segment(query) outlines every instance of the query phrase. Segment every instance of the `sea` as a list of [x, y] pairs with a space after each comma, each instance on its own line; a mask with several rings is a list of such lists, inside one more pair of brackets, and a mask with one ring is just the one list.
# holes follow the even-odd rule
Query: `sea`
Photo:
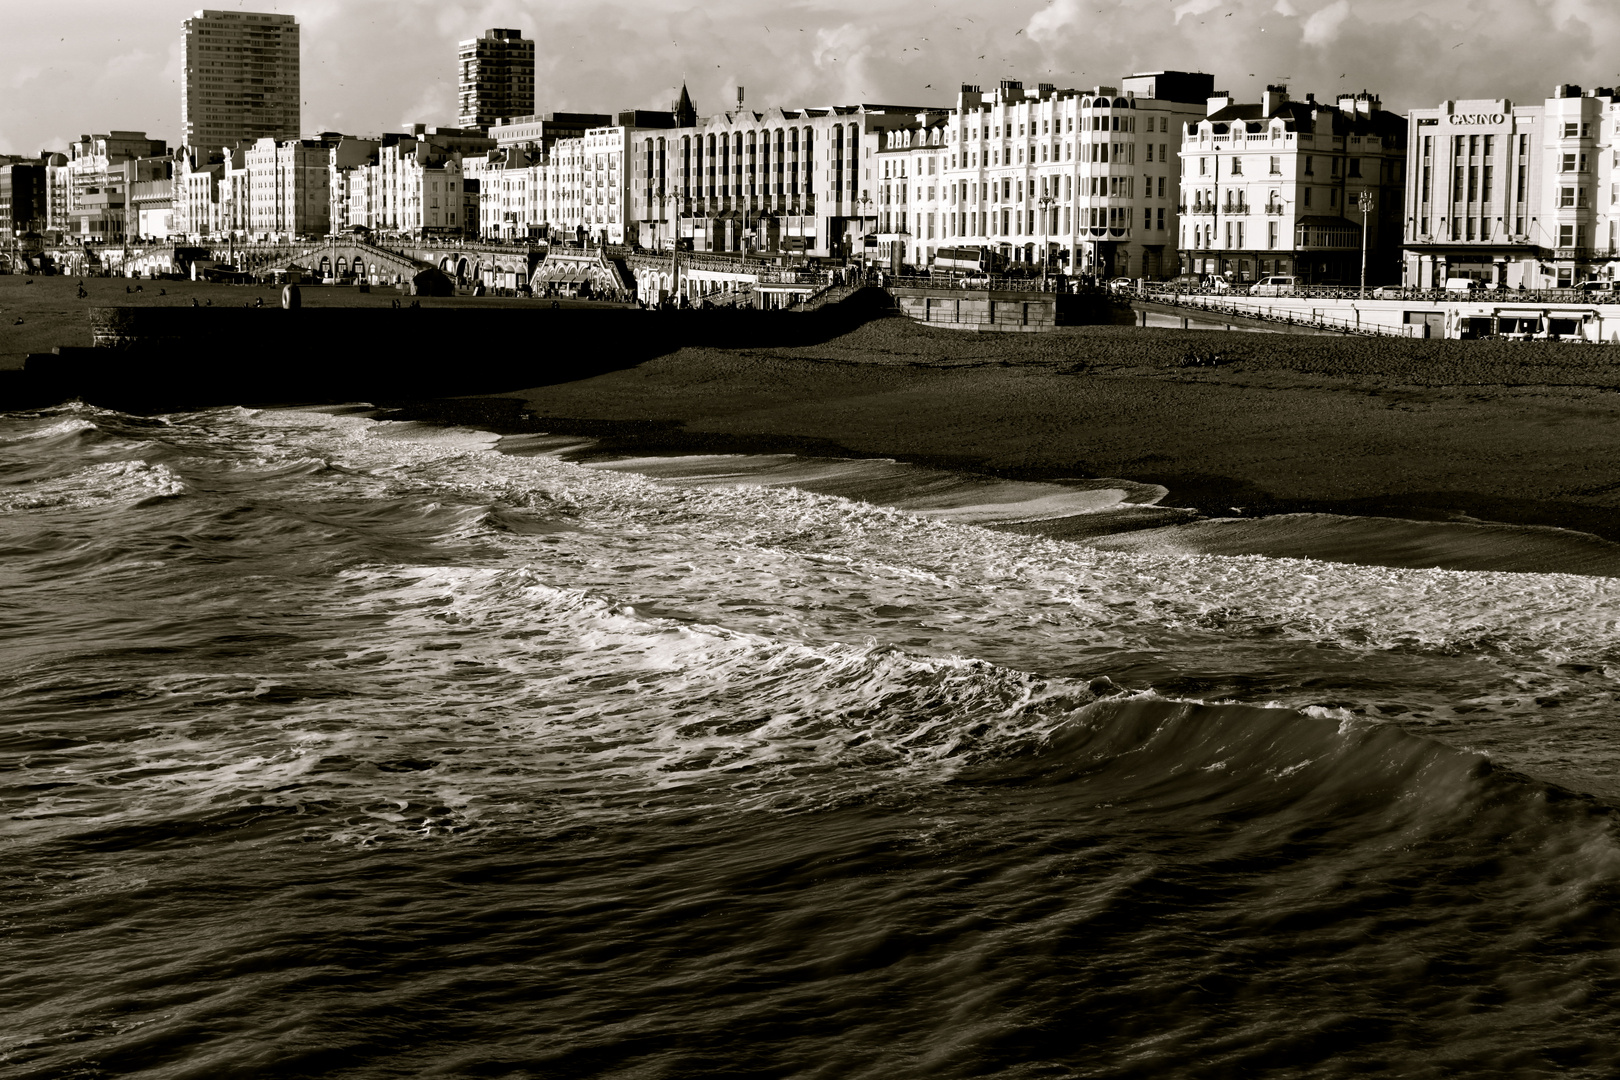
[[1192, 519], [1162, 487], [1102, 478], [1019, 484], [884, 461], [762, 456], [622, 457], [580, 439], [393, 421], [365, 406], [138, 416], [73, 404], [0, 418], [0, 1078], [713, 1078], [1612, 1077], [1620, 1073], [1620, 546], [1567, 530], [1308, 515]]

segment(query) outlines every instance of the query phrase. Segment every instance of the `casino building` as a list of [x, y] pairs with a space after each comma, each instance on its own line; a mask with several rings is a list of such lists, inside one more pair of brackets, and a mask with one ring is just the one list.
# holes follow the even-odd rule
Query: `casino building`
[[1403, 281], [1413, 287], [1442, 287], [1449, 279], [1470, 278], [1505, 288], [1547, 288], [1573, 285], [1594, 278], [1614, 280], [1620, 267], [1616, 170], [1612, 153], [1620, 113], [1612, 87], [1583, 92], [1579, 86], [1562, 85], [1540, 105], [1518, 105], [1506, 99], [1457, 100], [1410, 112], [1403, 251]]

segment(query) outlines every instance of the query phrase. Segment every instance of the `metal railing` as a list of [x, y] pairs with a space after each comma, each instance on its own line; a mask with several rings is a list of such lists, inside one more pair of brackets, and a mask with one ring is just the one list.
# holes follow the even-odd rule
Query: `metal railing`
[[[1389, 286], [1369, 286], [1364, 293], [1358, 286], [1301, 286], [1293, 286], [1288, 293], [1258, 297], [1269, 300], [1329, 299], [1334, 300], [1399, 300], [1424, 303], [1457, 302], [1514, 305], [1540, 303], [1599, 305], [1620, 305], [1620, 291], [1583, 292], [1577, 289], [1553, 289], [1523, 290], [1519, 289], [1471, 290], [1424, 289]], [[1148, 282], [1148, 290], [1186, 295], [1231, 296], [1250, 296], [1251, 283], [1243, 283], [1226, 286], [1196, 285]]]
[[1425, 328], [1420, 324], [1377, 324], [1313, 312], [1273, 312], [1237, 304], [1213, 294], [1199, 293], [1178, 293], [1144, 289], [1139, 292], [1121, 292], [1120, 296], [1136, 296], [1169, 306], [1284, 325], [1306, 326], [1365, 336], [1418, 337]]
[[1052, 275], [1044, 280], [1038, 277], [1016, 277], [989, 275], [973, 275], [957, 278], [910, 275], [892, 275], [883, 273], [880, 280], [874, 277], [873, 282], [885, 287], [906, 288], [987, 290], [992, 291], [1060, 293], [1103, 291], [1093, 286], [1085, 286], [1075, 278]]

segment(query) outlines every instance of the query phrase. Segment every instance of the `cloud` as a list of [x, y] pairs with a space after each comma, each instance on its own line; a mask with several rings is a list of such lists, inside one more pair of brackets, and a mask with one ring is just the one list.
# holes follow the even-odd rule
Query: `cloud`
[[1302, 41], [1304, 45], [1319, 47], [1330, 44], [1338, 37], [1340, 30], [1350, 13], [1349, 0], [1335, 0], [1335, 2], [1311, 15], [1304, 23], [1302, 29]]
[[1185, 16], [1203, 14], [1212, 10], [1221, 4], [1224, 0], [1183, 0], [1171, 7], [1175, 15], [1175, 23], [1179, 25]]
[[1068, 27], [1079, 24], [1081, 11], [1080, 0], [1055, 0], [1049, 5], [1038, 11], [1030, 18], [1025, 28], [1028, 36], [1039, 43], [1060, 38]]
[[[373, 135], [408, 122], [455, 123], [456, 43], [493, 27], [520, 27], [536, 42], [536, 111], [610, 112], [634, 107], [667, 108], [685, 78], [701, 114], [731, 107], [740, 81], [754, 109], [868, 102], [946, 106], [959, 82], [993, 85], [1001, 77], [1073, 87], [1115, 84], [1129, 72], [1162, 69], [1206, 70], [1243, 100], [1253, 100], [1269, 80], [1327, 99], [1342, 89], [1371, 89], [1396, 111], [1465, 96], [1540, 102], [1556, 82], [1611, 86], [1618, 70], [1606, 45], [1620, 40], [1620, 4], [1612, 0], [1417, 0], [1006, 0], [994, 6], [976, 0], [806, 0], [593, 0], [588, 4], [543, 5], [529, 0], [250, 0], [246, 6], [294, 14], [301, 23], [303, 124]], [[73, 0], [71, 19], [60, 4], [6, 4], [6, 33], [0, 36], [1, 152], [33, 153], [64, 144], [60, 134], [140, 128], [174, 143], [179, 134], [178, 46], [181, 21], [204, 4], [189, 0]]]

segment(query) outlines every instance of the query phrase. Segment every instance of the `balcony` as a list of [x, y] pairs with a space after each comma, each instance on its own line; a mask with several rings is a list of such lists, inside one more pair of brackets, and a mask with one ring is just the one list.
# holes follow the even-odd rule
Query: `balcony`
[[1240, 201], [1236, 202], [1229, 202], [1222, 205], [1221, 209], [1221, 213], [1231, 215], [1245, 215], [1250, 213], [1250, 206], [1245, 202]]
[[1279, 203], [1268, 203], [1265, 208], [1266, 215], [1279, 216], [1287, 212], [1285, 204]]

